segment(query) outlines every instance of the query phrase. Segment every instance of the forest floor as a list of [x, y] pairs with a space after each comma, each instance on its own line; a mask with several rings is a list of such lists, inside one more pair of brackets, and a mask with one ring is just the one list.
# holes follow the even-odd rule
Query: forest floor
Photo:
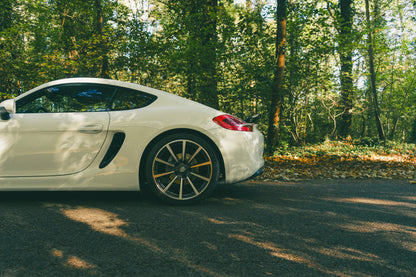
[[322, 144], [299, 147], [289, 147], [278, 149], [273, 156], [265, 157], [265, 168], [263, 174], [255, 179], [259, 181], [297, 181], [311, 179], [402, 179], [409, 180], [410, 183], [416, 183], [416, 145], [412, 144], [405, 144], [389, 143], [382, 145], [370, 146], [356, 145], [352, 143], [336, 142], [326, 142]]

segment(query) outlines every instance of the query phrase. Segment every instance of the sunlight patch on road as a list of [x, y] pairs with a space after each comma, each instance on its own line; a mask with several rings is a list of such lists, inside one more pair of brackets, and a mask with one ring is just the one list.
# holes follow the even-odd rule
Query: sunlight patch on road
[[372, 205], [393, 206], [402, 207], [406, 207], [414, 209], [416, 208], [416, 204], [412, 203], [395, 201], [389, 200], [378, 199], [362, 198], [337, 198], [333, 199], [325, 199], [328, 200], [338, 202], [350, 203], [367, 204]]
[[353, 221], [353, 222], [338, 226], [348, 231], [360, 233], [369, 233], [380, 234], [383, 238], [385, 240], [395, 244], [402, 248], [412, 252], [416, 252], [416, 227], [401, 225], [392, 223], [380, 222]]
[[[83, 223], [87, 225], [92, 229], [98, 232], [121, 238], [146, 248], [160, 255], [163, 255], [184, 265], [197, 271], [202, 272], [211, 276], [224, 276], [208, 268], [195, 263], [189, 259], [182, 249], [163, 249], [156, 244], [146, 239], [129, 235], [121, 228], [130, 225], [126, 221], [118, 218], [118, 215], [101, 209], [84, 207], [80, 206], [75, 208], [71, 207], [66, 207], [62, 205], [46, 204], [47, 207], [59, 207], [60, 212], [68, 218], [74, 221]], [[82, 269], [87, 269], [94, 266], [72, 255], [67, 261], [68, 266], [76, 267]], [[57, 257], [63, 254], [58, 250], [52, 252], [52, 255]]]
[[311, 262], [310, 260], [302, 257], [298, 255], [290, 253], [287, 249], [280, 248], [275, 245], [274, 243], [266, 242], [260, 242], [256, 241], [252, 238], [244, 235], [235, 234], [231, 234], [227, 237], [234, 239], [250, 244], [265, 250], [270, 251], [270, 255], [290, 261], [299, 263], [310, 264]]
[[146, 240], [141, 238], [133, 237], [127, 234], [121, 227], [127, 227], [129, 224], [125, 221], [118, 218], [118, 215], [101, 209], [94, 208], [80, 207], [75, 208], [62, 208], [60, 209], [63, 214], [70, 219], [74, 221], [81, 222], [87, 224], [90, 228], [94, 230], [105, 234], [114, 236], [122, 238], [139, 243], [145, 246], [155, 252], [160, 252], [162, 251], [157, 245]]
[[210, 218], [206, 217], [204, 218], [211, 223], [219, 225], [232, 224], [236, 224], [232, 222], [228, 222], [220, 220], [214, 218]]
[[416, 238], [416, 227], [407, 226], [396, 224], [384, 222], [374, 222], [358, 221], [354, 221], [347, 224], [342, 225], [341, 227], [350, 231], [364, 233], [368, 233], [387, 232], [396, 234], [400, 233], [404, 234], [404, 233], [412, 235]]
[[[268, 251], [271, 256], [304, 265], [312, 269], [318, 270], [324, 274], [328, 274], [332, 276], [371, 276], [359, 272], [349, 271], [351, 270], [342, 271], [332, 270], [315, 261], [315, 260], [304, 253], [298, 253], [292, 250], [279, 247], [271, 242], [262, 242], [248, 236], [236, 234], [229, 234], [229, 238], [238, 240]], [[376, 255], [350, 248], [340, 246], [332, 249], [330, 248], [310, 248], [321, 254], [343, 260], [354, 260], [368, 262], [379, 263], [383, 264], [385, 262]], [[267, 272], [264, 274], [268, 275]]]
[[67, 259], [67, 265], [71, 267], [74, 267], [80, 269], [87, 269], [94, 268], [95, 266], [83, 260], [78, 257], [74, 256], [72, 256]]
[[128, 235], [119, 227], [124, 226], [128, 226], [128, 223], [118, 218], [118, 215], [110, 212], [99, 209], [93, 208], [78, 207], [71, 209], [63, 209], [61, 210], [64, 215], [72, 220], [85, 223], [90, 226], [92, 230], [98, 231], [103, 233], [120, 237], [128, 237]]
[[318, 252], [325, 255], [336, 258], [362, 261], [379, 263], [380, 261], [380, 257], [374, 254], [366, 252], [361, 251], [356, 249], [340, 246], [333, 248], [322, 248], [318, 249]]
[[64, 259], [64, 264], [65, 266], [84, 270], [96, 268], [96, 266], [76, 256], [72, 256], [66, 257], [63, 251], [56, 249], [52, 249], [52, 256], [53, 256], [60, 259]]
[[416, 201], [416, 196], [402, 196], [401, 198], [404, 200], [411, 201]]

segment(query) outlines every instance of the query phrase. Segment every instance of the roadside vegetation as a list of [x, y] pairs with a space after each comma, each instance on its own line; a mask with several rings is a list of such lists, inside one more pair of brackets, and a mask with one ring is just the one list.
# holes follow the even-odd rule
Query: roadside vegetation
[[[368, 142], [376, 139], [416, 143], [416, 2], [403, 0], [274, 0], [240, 0], [236, 1], [218, 0], [0, 0], [0, 101], [14, 97], [48, 81], [70, 77], [101, 77], [142, 84], [188, 98], [244, 119], [259, 113], [259, 127], [266, 137], [266, 149], [269, 155], [278, 147], [284, 145], [307, 145], [322, 142], [322, 138], [344, 141], [349, 137], [355, 139], [369, 137]], [[316, 146], [284, 149], [276, 154], [313, 151]], [[347, 150], [350, 145], [355, 146], [345, 154], [352, 155], [359, 145], [348, 143], [342, 149]], [[327, 156], [311, 153], [322, 160]]]
[[277, 148], [272, 156], [265, 157], [266, 161], [265, 172], [257, 179], [265, 181], [297, 181], [307, 179], [348, 179], [406, 179], [413, 183], [416, 179], [416, 145], [409, 143], [385, 142], [369, 139], [360, 139], [362, 140], [339, 141], [332, 141], [328, 140], [320, 144], [314, 144], [296, 147], [290, 146], [284, 146]]

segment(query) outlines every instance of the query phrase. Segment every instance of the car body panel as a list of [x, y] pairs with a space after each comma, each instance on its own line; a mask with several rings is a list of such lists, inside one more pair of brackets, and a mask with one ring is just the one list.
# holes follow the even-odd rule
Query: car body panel
[[[140, 171], [142, 158], [149, 144], [168, 133], [189, 131], [208, 138], [219, 152], [224, 165], [224, 183], [232, 183], [247, 179], [260, 169], [265, 164], [262, 156], [264, 143], [263, 136], [256, 128], [251, 132], [234, 131], [225, 129], [216, 124], [212, 119], [225, 113], [166, 92], [134, 84], [112, 80], [89, 78], [72, 78], [47, 83], [17, 97], [16, 101], [41, 89], [61, 84], [80, 83], [97, 83], [133, 89], [157, 96], [157, 100], [148, 106], [138, 109], [129, 110], [85, 113], [86, 117], [79, 113], [64, 113], [55, 115], [57, 119], [47, 119], [54, 114], [32, 114], [32, 127], [28, 122], [23, 126], [26, 132], [36, 133], [37, 139], [43, 140], [51, 149], [44, 146], [42, 151], [34, 151], [33, 142], [28, 139], [18, 141], [26, 146], [20, 148], [24, 154], [34, 157], [38, 155], [43, 156], [38, 160], [42, 164], [30, 169], [30, 163], [23, 160], [12, 151], [17, 134], [14, 130], [19, 129], [20, 120], [19, 116], [28, 118], [26, 114], [12, 114], [9, 121], [0, 120], [0, 190], [139, 190]], [[98, 168], [110, 145], [113, 135], [120, 132], [125, 134], [124, 143], [113, 160], [103, 168]], [[103, 131], [94, 135], [94, 127], [103, 124]], [[22, 165], [22, 169], [17, 169], [12, 175], [3, 172]], [[94, 126], [90, 131], [80, 132], [81, 126]], [[83, 140], [88, 137], [95, 142], [91, 145]], [[47, 138], [47, 132], [53, 133], [57, 138]], [[51, 165], [52, 161], [56, 161], [56, 157], [61, 157], [61, 162]], [[5, 158], [14, 163], [5, 165]], [[44, 132], [36, 131], [39, 125]], [[42, 167], [51, 167], [42, 172]], [[86, 155], [83, 150], [92, 152]], [[61, 120], [67, 123], [57, 124]]]
[[106, 138], [109, 121], [109, 116], [107, 112], [98, 112], [96, 113], [64, 113], [48, 114], [44, 113], [30, 114], [13, 114], [9, 120], [0, 124], [0, 142], [2, 146], [0, 150], [0, 177], [25, 176], [45, 176], [73, 174], [81, 171], [87, 168], [92, 162], [98, 153]]

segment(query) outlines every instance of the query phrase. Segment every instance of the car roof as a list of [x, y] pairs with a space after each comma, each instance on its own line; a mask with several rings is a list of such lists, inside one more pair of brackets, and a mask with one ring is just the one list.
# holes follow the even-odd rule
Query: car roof
[[30, 90], [16, 97], [16, 100], [20, 99], [33, 92], [48, 87], [56, 85], [69, 84], [83, 83], [96, 84], [110, 85], [129, 88], [153, 94], [159, 96], [172, 95], [170, 93], [156, 89], [141, 85], [127, 82], [109, 79], [96, 78], [84, 77], [80, 77], [76, 78], [71, 78], [61, 79], [45, 83]]
[[217, 110], [202, 104], [165, 91], [160, 90], [137, 84], [133, 83], [116, 80], [108, 79], [97, 78], [83, 77], [78, 77], [76, 78], [71, 78], [61, 79], [45, 83], [30, 90], [16, 97], [15, 100], [18, 100], [32, 93], [41, 89], [56, 85], [69, 84], [81, 84], [79, 83], [97, 84], [110, 85], [128, 88], [140, 91], [154, 95], [158, 97], [158, 101], [163, 103], [170, 104], [176, 103], [184, 105], [196, 105], [203, 109], [211, 110], [213, 112], [220, 112]]

